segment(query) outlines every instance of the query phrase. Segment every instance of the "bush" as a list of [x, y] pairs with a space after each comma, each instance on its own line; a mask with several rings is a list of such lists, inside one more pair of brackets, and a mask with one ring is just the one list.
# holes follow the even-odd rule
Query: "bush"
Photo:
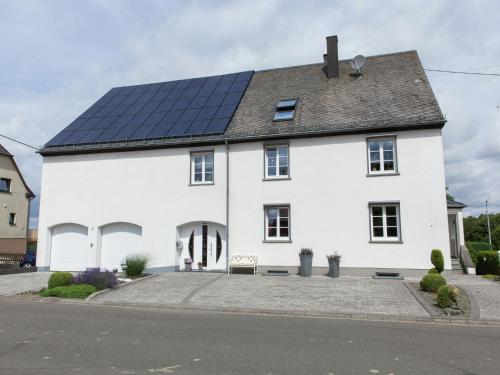
[[101, 271], [100, 268], [87, 268], [86, 271], [80, 273], [76, 275], [74, 283], [77, 284], [85, 284], [93, 286], [98, 290], [101, 290], [114, 287], [117, 283], [117, 275], [109, 271]]
[[442, 308], [447, 308], [451, 306], [456, 303], [458, 293], [456, 288], [452, 286], [446, 285], [442, 285], [438, 290], [437, 298], [436, 301], [439, 307]]
[[476, 242], [470, 241], [472, 242], [466, 242], [466, 245], [469, 250], [476, 251], [480, 251], [491, 250], [488, 242]]
[[495, 274], [495, 275], [499, 274], [499, 260], [497, 252], [493, 251], [478, 251], [477, 256], [476, 273], [480, 275], [489, 274]]
[[428, 292], [436, 292], [441, 286], [446, 285], [446, 281], [444, 277], [439, 274], [428, 274], [423, 277], [423, 278], [420, 283], [421, 289]]
[[441, 273], [444, 269], [444, 258], [442, 252], [438, 249], [433, 249], [431, 253], [431, 261], [438, 273]]
[[139, 276], [142, 275], [150, 260], [148, 256], [142, 255], [134, 255], [126, 257], [126, 276], [129, 277]]
[[435, 269], [437, 268], [431, 268], [430, 270], [429, 268], [428, 274], [439, 274], [439, 272]]
[[77, 298], [82, 299], [87, 297], [93, 293], [94, 293], [98, 290], [91, 285], [81, 284], [80, 285], [76, 285], [62, 286], [51, 288], [43, 291], [39, 294], [43, 297], [50, 297], [73, 298]]
[[51, 289], [57, 287], [73, 285], [74, 279], [73, 275], [69, 272], [54, 272], [50, 277], [48, 283], [48, 288]]

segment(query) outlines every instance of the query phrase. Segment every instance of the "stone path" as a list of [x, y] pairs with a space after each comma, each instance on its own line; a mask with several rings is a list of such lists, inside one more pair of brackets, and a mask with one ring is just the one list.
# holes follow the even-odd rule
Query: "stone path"
[[98, 302], [113, 303], [145, 303], [153, 305], [172, 305], [179, 304], [189, 307], [198, 307], [220, 309], [237, 309], [293, 311], [300, 311], [316, 313], [368, 314], [403, 315], [417, 317], [429, 317], [427, 313], [400, 280], [376, 280], [358, 277], [344, 277], [337, 279], [322, 277], [303, 278], [298, 276], [272, 277], [245, 275], [233, 275], [202, 273], [167, 273], [97, 296], [94, 300]]
[[0, 276], [0, 296], [10, 296], [29, 291], [42, 289], [40, 288], [47, 287], [48, 280], [50, 276], [50, 272], [28, 272], [30, 273], [25, 273], [4, 275]]

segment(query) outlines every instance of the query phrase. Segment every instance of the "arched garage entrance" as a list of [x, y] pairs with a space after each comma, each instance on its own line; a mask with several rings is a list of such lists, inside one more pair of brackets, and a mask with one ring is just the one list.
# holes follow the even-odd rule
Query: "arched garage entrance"
[[121, 265], [127, 256], [137, 254], [143, 252], [142, 227], [131, 223], [119, 222], [105, 225], [101, 229], [100, 267], [104, 269], [111, 270], [116, 269], [121, 270]]
[[51, 233], [51, 253], [50, 271], [80, 271], [85, 270], [88, 265], [92, 255], [92, 250], [89, 243], [88, 236], [88, 227], [78, 224], [68, 223], [54, 226], [50, 229]]
[[226, 240], [225, 227], [221, 224], [210, 222], [193, 222], [178, 226], [178, 256], [180, 264], [180, 268], [184, 270], [184, 258], [191, 258], [193, 261], [193, 269], [197, 270], [200, 262], [204, 270], [215, 270], [226, 271]]

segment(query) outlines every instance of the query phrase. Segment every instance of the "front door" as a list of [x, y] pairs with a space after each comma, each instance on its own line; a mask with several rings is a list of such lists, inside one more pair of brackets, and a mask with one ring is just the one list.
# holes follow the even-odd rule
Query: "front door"
[[224, 228], [222, 225], [213, 223], [195, 223], [186, 225], [179, 231], [183, 245], [181, 261], [188, 257], [193, 260], [192, 267], [196, 271], [199, 267], [199, 262], [204, 270], [226, 270], [225, 237]]
[[457, 224], [457, 215], [455, 214], [448, 214], [449, 234], [450, 245], [451, 257], [455, 259], [458, 259], [459, 252], [458, 251], [458, 245]]

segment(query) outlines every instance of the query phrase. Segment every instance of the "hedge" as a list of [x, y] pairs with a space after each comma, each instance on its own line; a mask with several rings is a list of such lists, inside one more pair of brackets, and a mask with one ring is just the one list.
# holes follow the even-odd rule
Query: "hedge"
[[496, 251], [478, 251], [477, 256], [476, 273], [480, 275], [488, 274], [492, 274], [496, 275], [500, 274], [499, 271], [499, 266], [500, 268], [498, 254]]
[[73, 285], [56, 287], [45, 290], [39, 294], [43, 297], [51, 297], [72, 298], [76, 298], [83, 299], [96, 292], [98, 290], [91, 285], [81, 284], [79, 285]]

